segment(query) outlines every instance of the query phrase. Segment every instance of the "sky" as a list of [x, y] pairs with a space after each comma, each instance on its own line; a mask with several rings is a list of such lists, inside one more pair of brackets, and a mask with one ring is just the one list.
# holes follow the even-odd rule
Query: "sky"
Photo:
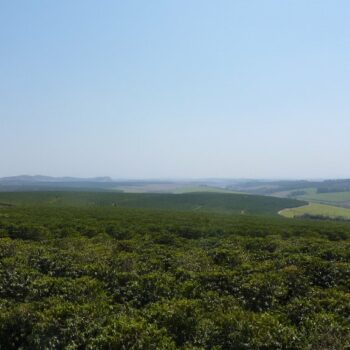
[[62, 0], [58, 1], [20, 0], [0, 0], [0, 176], [44, 174], [54, 176], [108, 176], [118, 178], [350, 178], [350, 2], [346, 0], [137, 0]]

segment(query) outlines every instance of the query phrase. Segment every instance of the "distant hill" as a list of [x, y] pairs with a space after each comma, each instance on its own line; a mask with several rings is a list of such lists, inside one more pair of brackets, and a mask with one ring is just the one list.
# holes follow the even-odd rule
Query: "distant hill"
[[0, 183], [15, 183], [20, 184], [27, 183], [25, 184], [32, 183], [51, 183], [82, 182], [112, 182], [113, 180], [109, 177], [102, 177], [86, 178], [64, 177], [54, 177], [39, 175], [33, 175], [35, 176], [27, 175], [21, 175], [17, 176], [7, 177], [0, 178]]
[[296, 180], [280, 180], [276, 181], [268, 180], [250, 180], [210, 179], [188, 180], [115, 180], [108, 176], [102, 177], [85, 178], [65, 177], [53, 177], [41, 175], [19, 175], [21, 176], [6, 177], [0, 178], [0, 192], [31, 191], [105, 191], [143, 193], [175, 193], [198, 192], [234, 192], [281, 197], [290, 196], [288, 197], [298, 198], [311, 188], [319, 194], [338, 192], [350, 192], [350, 179], [326, 180], [322, 181]]
[[223, 179], [179, 180], [114, 180], [109, 177], [81, 178], [67, 177], [54, 177], [39, 175], [32, 176], [28, 175], [17, 176], [0, 178], [0, 192], [25, 191], [53, 191], [57, 190], [64, 191], [68, 191], [72, 190], [79, 191], [116, 191], [140, 193], [172, 193], [197, 192], [233, 192], [225, 188], [233, 181]]
[[303, 206], [306, 202], [293, 199], [251, 195], [246, 194], [212, 193], [207, 192], [197, 193], [173, 194], [145, 193], [127, 193], [105, 192], [16, 192], [12, 193], [0, 193], [0, 202], [5, 205], [20, 206], [41, 206], [60, 207], [64, 206], [79, 207], [141, 208], [145, 209], [168, 210], [202, 212], [212, 212], [228, 214], [253, 215], [276, 215], [281, 209]]
[[248, 181], [243, 181], [227, 186], [227, 188], [235, 191], [256, 194], [269, 195], [277, 192], [294, 190], [298, 190], [310, 187], [314, 187], [321, 186], [322, 182], [302, 180], [283, 180], [275, 181], [253, 180], [246, 180]]
[[6, 177], [0, 178], [0, 192], [25, 191], [52, 191], [59, 190], [68, 191], [72, 190], [87, 191], [96, 190], [100, 191], [117, 190], [116, 188], [117, 184], [109, 177], [80, 178], [70, 177], [54, 177], [39, 175], [32, 176], [28, 175], [19, 175], [21, 176]]
[[308, 188], [316, 188], [318, 193], [333, 192], [341, 192], [350, 191], [350, 179], [337, 179], [335, 180], [312, 181], [306, 180], [280, 180], [276, 181], [254, 180], [244, 180], [227, 186], [227, 189], [234, 190], [240, 192], [268, 195], [280, 192], [287, 191], [297, 191], [302, 190]]

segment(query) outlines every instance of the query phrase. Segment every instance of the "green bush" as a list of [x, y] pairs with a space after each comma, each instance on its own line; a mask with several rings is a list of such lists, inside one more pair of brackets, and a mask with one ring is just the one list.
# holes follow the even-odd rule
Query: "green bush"
[[[74, 205], [69, 207], [63, 206], [36, 205], [1, 208], [0, 225], [0, 349], [173, 349], [202, 350], [251, 349], [266, 350], [275, 349], [302, 350], [345, 349], [349, 347], [350, 331], [350, 224], [346, 222], [316, 222], [309, 220], [291, 220], [270, 216], [228, 215], [224, 214], [126, 209], [108, 205], [109, 195], [101, 196], [101, 206], [78, 206], [75, 201], [96, 198], [94, 194], [86, 194], [76, 197], [66, 194]], [[28, 201], [44, 195], [22, 194], [24, 200]]]

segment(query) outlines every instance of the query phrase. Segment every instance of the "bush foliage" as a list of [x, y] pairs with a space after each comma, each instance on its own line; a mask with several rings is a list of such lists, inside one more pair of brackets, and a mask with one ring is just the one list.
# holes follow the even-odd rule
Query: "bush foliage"
[[0, 349], [259, 349], [263, 350], [278, 349], [347, 349], [350, 345], [350, 225], [345, 222], [294, 220], [265, 216], [228, 215], [99, 207], [94, 208], [34, 206], [1, 208], [0, 217]]

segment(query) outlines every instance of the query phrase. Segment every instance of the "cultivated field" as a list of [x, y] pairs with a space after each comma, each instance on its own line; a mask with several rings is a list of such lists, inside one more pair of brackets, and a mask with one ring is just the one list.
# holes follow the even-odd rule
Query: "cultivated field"
[[339, 218], [350, 219], [350, 209], [327, 205], [316, 203], [311, 203], [308, 205], [295, 208], [285, 209], [279, 212], [284, 217], [292, 218], [301, 216], [305, 215], [318, 216], [322, 216], [332, 218]]
[[339, 205], [341, 206], [344, 204], [345, 206], [350, 204], [350, 192], [337, 192], [321, 193], [317, 193], [317, 189], [306, 189], [305, 191], [306, 193], [296, 197], [303, 200], [318, 202], [321, 202]]
[[132, 193], [94, 192], [15, 192], [13, 193], [0, 193], [0, 202], [6, 205], [25, 206], [39, 206], [58, 207], [62, 206], [83, 207], [104, 207], [127, 208], [142, 208], [160, 210], [191, 211], [200, 212], [210, 212], [234, 214], [277, 215], [278, 211], [287, 208], [301, 206], [307, 203], [293, 199], [280, 198], [242, 194], [220, 193], [209, 193], [205, 192], [199, 193], [170, 194]]
[[[0, 226], [0, 349], [12, 350], [23, 349], [165, 349], [169, 350], [210, 349], [298, 350], [325, 349], [343, 350], [350, 347], [350, 274], [350, 224], [346, 222], [292, 220], [276, 215], [277, 209], [301, 202], [267, 197], [218, 194], [160, 195], [155, 196], [96, 193], [57, 193], [21, 193], [1, 195]], [[240, 215], [240, 208], [259, 215]], [[194, 210], [199, 203], [203, 203], [205, 211]], [[128, 208], [117, 207], [113, 203], [124, 203]], [[144, 205], [146, 209], [130, 208]]]

